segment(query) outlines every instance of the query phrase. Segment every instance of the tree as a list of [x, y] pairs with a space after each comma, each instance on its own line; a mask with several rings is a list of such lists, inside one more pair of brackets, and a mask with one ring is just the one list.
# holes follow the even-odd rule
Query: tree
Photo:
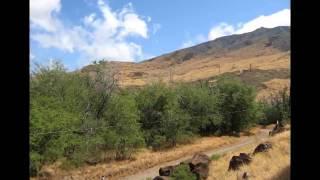
[[217, 95], [215, 93], [211, 92], [209, 87], [202, 84], [201, 86], [197, 85], [180, 85], [177, 89], [177, 93], [179, 96], [178, 100], [181, 108], [187, 113], [191, 116], [190, 123], [190, 127], [193, 133], [198, 133], [205, 135], [212, 134], [216, 132], [221, 123], [222, 118], [219, 111], [219, 104]]
[[219, 98], [220, 106], [220, 111], [223, 117], [223, 120], [221, 126], [221, 132], [230, 133], [234, 132], [238, 133], [256, 122], [258, 118], [259, 114], [255, 100], [255, 91], [253, 87], [246, 85], [239, 81], [232, 79], [228, 77], [223, 77], [218, 80], [216, 85], [213, 90], [218, 94]]
[[125, 159], [130, 158], [135, 149], [139, 148], [144, 146], [144, 141], [143, 136], [140, 129], [140, 125], [138, 122], [139, 118], [137, 114], [137, 109], [133, 96], [128, 96], [113, 95], [109, 103], [109, 107], [105, 113], [104, 120], [109, 128], [105, 131], [103, 133], [106, 145], [111, 149], [114, 149], [116, 153], [116, 159]]
[[141, 123], [147, 145], [151, 146], [155, 149], [166, 147], [174, 146], [181, 138], [185, 138], [191, 134], [186, 130], [189, 126], [189, 116], [181, 110], [177, 101], [177, 97], [175, 93], [172, 89], [168, 87], [163, 84], [159, 83], [160, 84], [154, 84], [144, 87], [141, 91], [137, 93], [136, 100], [138, 106], [140, 118], [140, 123]]
[[89, 95], [90, 99], [88, 103], [88, 109], [94, 117], [97, 120], [101, 118], [104, 111], [106, 110], [109, 98], [110, 98], [112, 93], [117, 89], [117, 81], [116, 76], [117, 72], [113, 71], [108, 67], [101, 65], [96, 65], [92, 70], [92, 75], [89, 80], [88, 83], [89, 88], [91, 93]]
[[260, 123], [265, 125], [269, 124], [274, 123], [278, 121], [283, 124], [290, 120], [291, 111], [290, 96], [287, 86], [283, 89], [277, 92], [272, 94], [267, 98], [261, 101], [262, 107], [263, 105], [263, 110], [265, 117]]

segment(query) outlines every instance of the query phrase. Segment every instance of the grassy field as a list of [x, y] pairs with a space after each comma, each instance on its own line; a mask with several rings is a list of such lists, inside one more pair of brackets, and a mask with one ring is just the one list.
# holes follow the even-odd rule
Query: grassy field
[[237, 171], [232, 171], [228, 172], [229, 161], [234, 155], [238, 155], [242, 152], [247, 153], [252, 153], [257, 144], [248, 146], [234, 152], [230, 152], [223, 155], [217, 160], [212, 161], [210, 165], [209, 176], [208, 180], [235, 180], [245, 172], [249, 173], [249, 179], [262, 180], [270, 179], [277, 180], [285, 180], [290, 179], [290, 131], [286, 131], [273, 137], [269, 140], [273, 145], [273, 149], [268, 152], [257, 154], [253, 157], [251, 164], [242, 167]]

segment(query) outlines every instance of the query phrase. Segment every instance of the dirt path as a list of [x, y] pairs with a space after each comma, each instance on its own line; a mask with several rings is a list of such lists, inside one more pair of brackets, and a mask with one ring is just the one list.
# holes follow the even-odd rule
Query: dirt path
[[[210, 156], [214, 154], [221, 154], [226, 152], [235, 150], [247, 145], [254, 143], [260, 142], [265, 140], [268, 139], [268, 133], [271, 129], [261, 129], [259, 133], [251, 137], [247, 137], [235, 144], [230, 145], [215, 149], [208, 151], [202, 152]], [[158, 175], [159, 168], [165, 166], [174, 165], [178, 164], [182, 161], [192, 158], [192, 155], [191, 155], [176, 160], [167, 162], [139, 172], [133, 175], [128, 176], [120, 178], [120, 179], [125, 180], [146, 180], [146, 179], [151, 177], [152, 178]]]

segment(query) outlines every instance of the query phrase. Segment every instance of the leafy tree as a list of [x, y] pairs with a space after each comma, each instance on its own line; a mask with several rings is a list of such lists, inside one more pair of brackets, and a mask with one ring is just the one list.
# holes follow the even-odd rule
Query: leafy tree
[[265, 125], [269, 124], [274, 123], [278, 120], [281, 123], [285, 123], [289, 121], [290, 120], [291, 110], [290, 97], [289, 93], [288, 88], [285, 88], [273, 94], [271, 94], [271, 96], [266, 99], [262, 100], [263, 110], [265, 117], [260, 123]]
[[218, 128], [222, 122], [222, 118], [219, 111], [219, 106], [218, 97], [215, 93], [211, 92], [209, 87], [202, 84], [201, 86], [197, 85], [180, 85], [177, 89], [177, 93], [179, 97], [178, 101], [181, 108], [185, 111], [191, 116], [190, 125], [190, 129], [195, 133], [199, 133], [203, 135], [213, 134]]
[[180, 108], [175, 93], [171, 88], [167, 87], [163, 84], [154, 84], [144, 88], [139, 92], [137, 94], [136, 99], [139, 111], [140, 119], [144, 133], [144, 135], [147, 145], [151, 146], [155, 149], [166, 147], [174, 146], [180, 138], [186, 138], [186, 136], [191, 134], [187, 131], [189, 126], [189, 115], [183, 112]]
[[141, 147], [144, 145], [144, 141], [143, 136], [140, 129], [140, 125], [138, 122], [139, 118], [137, 114], [137, 108], [133, 96], [123, 96], [115, 95], [114, 97], [113, 95], [109, 104], [109, 107], [105, 113], [105, 120], [110, 127], [106, 133], [104, 134], [104, 138], [106, 143], [108, 147], [114, 149], [116, 152], [116, 159], [126, 159], [131, 157], [132, 152], [136, 149]]
[[214, 90], [218, 95], [220, 104], [220, 111], [223, 117], [223, 120], [221, 126], [221, 132], [226, 133], [230, 133], [234, 132], [238, 133], [256, 122], [259, 116], [257, 103], [256, 105], [255, 100], [255, 91], [253, 87], [246, 85], [239, 81], [232, 79], [228, 77], [223, 77], [217, 81], [216, 87], [215, 85]]

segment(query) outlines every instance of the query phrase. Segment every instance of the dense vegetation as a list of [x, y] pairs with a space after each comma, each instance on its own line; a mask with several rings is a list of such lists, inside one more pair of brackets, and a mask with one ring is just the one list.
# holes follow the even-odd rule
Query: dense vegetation
[[[141, 147], [149, 147], [155, 150], [172, 147], [180, 143], [188, 143], [194, 136], [218, 135], [238, 133], [257, 123], [272, 123], [278, 120], [283, 121], [289, 119], [290, 109], [290, 101], [289, 96], [282, 92], [281, 96], [274, 96], [272, 100], [259, 103], [255, 101], [255, 89], [238, 81], [228, 78], [221, 78], [214, 84], [194, 84], [190, 85], [182, 84], [171, 86], [160, 83], [152, 84], [136, 90], [126, 90], [118, 88], [115, 73], [110, 69], [103, 67], [103, 62], [93, 66], [90, 74], [79, 72], [68, 72], [59, 62], [50, 67], [39, 66], [31, 75], [30, 84], [30, 175], [36, 175], [43, 164], [61, 160], [66, 167], [77, 166], [89, 161], [104, 161], [112, 159], [121, 160], [131, 158], [133, 153]], [[184, 176], [183, 169], [176, 174], [177, 177]]]

